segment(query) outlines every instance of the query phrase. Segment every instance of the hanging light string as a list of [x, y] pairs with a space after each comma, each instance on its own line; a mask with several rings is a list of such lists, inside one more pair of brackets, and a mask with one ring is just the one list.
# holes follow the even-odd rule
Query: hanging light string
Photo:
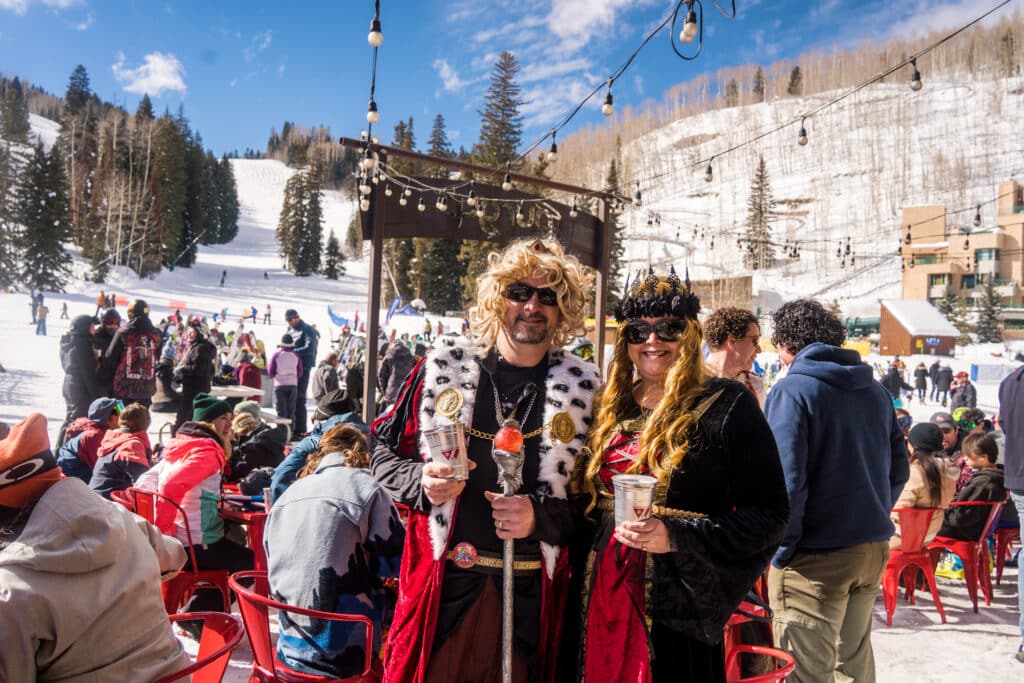
[[[678, 56], [685, 60], [695, 59], [700, 53], [703, 36], [703, 8], [701, 0], [678, 0], [673, 11], [666, 16], [664, 20], [648, 33], [641, 43], [607, 79], [592, 90], [572, 109], [557, 122], [551, 132], [542, 136], [532, 143], [514, 160], [517, 164], [529, 158], [530, 154], [550, 138], [553, 143], [555, 134], [567, 125], [591, 99], [601, 91], [606, 88], [606, 102], [603, 108], [605, 115], [613, 114], [612, 86], [625, 72], [648, 43], [667, 26], [671, 25], [669, 36], [671, 45]], [[683, 33], [690, 39], [680, 38], [684, 42], [690, 42], [695, 36], [698, 40], [698, 52], [691, 56], [684, 55], [676, 47], [675, 25], [680, 11], [685, 6], [687, 10]], [[725, 16], [730, 19], [736, 17], [735, 0], [732, 0], [732, 9], [731, 14], [725, 11], [716, 0], [711, 0], [714, 5]], [[694, 29], [688, 19], [698, 17], [699, 22]]]
[[[877, 83], [908, 65], [915, 64], [917, 59], [932, 52], [952, 39], [1009, 4], [1013, 0], [1002, 0], [1001, 2], [979, 16], [923, 48], [913, 55], [901, 61], [829, 100], [776, 126], [725, 149], [695, 161], [692, 166], [697, 167], [706, 164], [705, 179], [709, 181], [713, 179], [712, 164], [717, 159], [760, 141], [783, 130], [799, 125], [804, 128], [806, 120], [812, 118], [833, 107], [873, 84]], [[676, 174], [675, 169], [648, 177], [644, 182], [649, 188], [654, 181]], [[913, 82], [920, 83], [920, 78]]]

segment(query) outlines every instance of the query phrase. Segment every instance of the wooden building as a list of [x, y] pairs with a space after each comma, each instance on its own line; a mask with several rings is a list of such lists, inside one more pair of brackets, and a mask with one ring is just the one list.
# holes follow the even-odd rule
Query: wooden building
[[881, 355], [902, 355], [906, 356], [917, 354], [950, 356], [960, 332], [929, 302], [922, 300], [883, 300], [881, 304], [879, 351]]

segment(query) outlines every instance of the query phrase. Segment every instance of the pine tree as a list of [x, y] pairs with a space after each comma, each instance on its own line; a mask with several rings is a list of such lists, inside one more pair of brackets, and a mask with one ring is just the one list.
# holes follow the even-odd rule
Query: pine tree
[[[609, 205], [606, 212], [606, 217], [605, 229], [608, 233], [610, 241], [609, 252], [609, 267], [606, 275], [607, 283], [606, 310], [612, 311], [619, 302], [622, 289], [621, 276], [625, 251], [624, 238], [624, 229], [619, 220], [619, 212], [614, 211]], [[605, 181], [605, 187], [607, 191], [617, 194], [621, 193], [621, 185], [619, 177], [619, 169], [618, 154], [610, 162]]]
[[17, 283], [20, 263], [20, 227], [16, 199], [14, 195], [16, 175], [18, 171], [10, 145], [0, 145], [0, 289], [5, 289]]
[[294, 173], [285, 184], [282, 208], [276, 233], [279, 250], [287, 270], [294, 270], [298, 255], [298, 240], [301, 235], [301, 226], [305, 218], [304, 213], [303, 190], [304, 181], [301, 173]]
[[1020, 70], [1017, 61], [1015, 38], [1012, 27], [1008, 27], [1000, 38], [998, 48], [998, 55], [1001, 74], [1006, 77], [1012, 77], [1018, 74]]
[[764, 102], [766, 98], [766, 87], [763, 69], [759, 66], [753, 79], [752, 91], [755, 97], [755, 102]]
[[60, 118], [61, 131], [56, 144], [61, 148], [68, 177], [71, 212], [71, 220], [74, 227], [73, 236], [76, 243], [83, 248], [84, 255], [95, 261], [107, 257], [98, 253], [97, 245], [102, 243], [94, 233], [97, 228], [92, 194], [95, 184], [95, 173], [98, 154], [96, 131], [98, 120], [98, 102], [90, 89], [89, 78], [84, 66], [78, 65], [70, 76]]
[[205, 170], [205, 156], [200, 135], [192, 132], [182, 109], [178, 109], [177, 125], [184, 141], [185, 178], [181, 227], [178, 249], [180, 255], [177, 262], [179, 266], [189, 267], [196, 261], [197, 243], [209, 244], [206, 227], [207, 215], [203, 210], [204, 196], [208, 189], [203, 182], [209, 179]]
[[956, 329], [960, 332], [960, 336], [956, 339], [956, 345], [961, 346], [965, 346], [972, 343], [972, 339], [970, 335], [971, 327], [968, 318], [968, 312], [965, 299], [957, 298], [955, 304], [952, 317], [950, 320]]
[[30, 129], [27, 102], [20, 79], [16, 77], [11, 81], [4, 81], [0, 93], [0, 137], [12, 142], [28, 143]]
[[775, 258], [774, 248], [771, 242], [771, 230], [770, 221], [775, 205], [765, 162], [763, 156], [761, 156], [751, 184], [750, 196], [748, 200], [748, 212], [744, 263], [745, 267], [756, 270], [773, 267]]
[[[524, 102], [521, 95], [521, 89], [516, 80], [520, 67], [512, 52], [503, 51], [498, 57], [492, 72], [483, 110], [478, 112], [482, 118], [479, 143], [474, 147], [475, 161], [490, 168], [501, 168], [516, 158], [516, 152], [521, 142], [523, 122], [520, 109]], [[469, 302], [476, 298], [477, 279], [486, 268], [487, 254], [498, 246], [490, 242], [467, 242], [463, 243], [460, 252], [460, 261], [464, 266], [462, 280], [464, 298]]]
[[304, 218], [298, 238], [296, 263], [294, 273], [298, 276], [307, 276], [321, 271], [321, 252], [323, 241], [323, 218], [320, 174], [318, 169], [312, 169], [303, 175], [305, 181], [302, 186], [303, 200], [305, 207]]
[[957, 304], [958, 300], [955, 294], [949, 293], [935, 304], [936, 309], [951, 323], [956, 312]]
[[803, 94], [802, 72], [798, 65], [792, 69], [787, 88], [787, 94], [791, 96], [798, 97]]
[[63, 291], [63, 287], [71, 275], [70, 268], [72, 260], [64, 244], [71, 234], [70, 213], [67, 195], [67, 183], [59, 153], [55, 148], [47, 155], [41, 143], [36, 146], [34, 155], [22, 175], [22, 182], [17, 192], [18, 219], [22, 226], [20, 250], [22, 257], [22, 283], [31, 288], [53, 291]]
[[1002, 342], [1000, 297], [991, 279], [986, 279], [977, 308], [977, 320], [975, 331], [979, 342]]
[[136, 111], [135, 118], [137, 122], [150, 121], [155, 120], [155, 115], [151, 100], [147, 94], [143, 95]]
[[733, 107], [739, 105], [739, 87], [737, 81], [734, 79], [730, 79], [726, 84], [724, 97], [726, 107]]
[[184, 263], [188, 252], [183, 254], [181, 238], [182, 234], [186, 179], [186, 144], [177, 123], [170, 115], [165, 113], [156, 124], [152, 168], [150, 175], [150, 189], [153, 199], [147, 226], [148, 230], [138, 271], [141, 277], [159, 271], [161, 263], [177, 266], [179, 259]]
[[[432, 240], [418, 237], [414, 241], [415, 257], [417, 261], [415, 289], [418, 297], [423, 299], [431, 311], [463, 310], [460, 280], [465, 270], [459, 256], [463, 244], [461, 240]], [[447, 137], [444, 116], [439, 114], [435, 117], [428, 144], [428, 155], [445, 159], [455, 156]], [[445, 171], [442, 166], [427, 170], [432, 175], [442, 178]]]
[[214, 189], [219, 207], [219, 214], [218, 218], [220, 243], [226, 244], [230, 242], [237, 236], [239, 227], [238, 223], [240, 211], [237, 186], [233, 171], [233, 166], [225, 154], [219, 162], [217, 170], [214, 174]]
[[340, 248], [339, 242], [333, 230], [332, 230], [328, 239], [325, 251], [322, 273], [326, 279], [336, 280], [341, 276], [345, 274], [345, 269], [343, 264], [344, 258]]

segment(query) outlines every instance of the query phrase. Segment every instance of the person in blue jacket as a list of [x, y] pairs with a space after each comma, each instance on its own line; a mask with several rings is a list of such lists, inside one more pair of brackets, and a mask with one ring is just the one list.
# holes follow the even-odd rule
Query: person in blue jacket
[[302, 362], [302, 367], [306, 369], [298, 379], [298, 396], [294, 420], [294, 432], [301, 435], [306, 433], [308, 429], [306, 404], [309, 382], [312, 373], [312, 369], [316, 367], [316, 360], [319, 334], [313, 327], [301, 319], [297, 311], [289, 308], [285, 313], [285, 317], [294, 346], [292, 350], [297, 354]]
[[369, 428], [354, 409], [353, 403], [344, 389], [336, 389], [324, 395], [318, 403], [312, 419], [317, 423], [309, 435], [303, 439], [292, 448], [286, 458], [275, 468], [271, 483], [271, 500], [276, 501], [295, 480], [298, 473], [306, 463], [311, 454], [318, 449], [322, 435], [335, 426], [344, 423], [352, 424], [369, 437]]
[[864, 364], [855, 350], [841, 348], [847, 334], [844, 324], [815, 300], [798, 300], [784, 304], [773, 314], [774, 330], [772, 340], [789, 372], [772, 389], [767, 398], [766, 417], [776, 438], [790, 500], [791, 519], [769, 573], [769, 594], [774, 613], [774, 635], [777, 646], [792, 653], [796, 660], [795, 681], [853, 680], [870, 683], [876, 679], [870, 633], [873, 608], [888, 555], [888, 542], [895, 530], [889, 514], [909, 476], [909, 458], [889, 393], [875, 380], [872, 368]]

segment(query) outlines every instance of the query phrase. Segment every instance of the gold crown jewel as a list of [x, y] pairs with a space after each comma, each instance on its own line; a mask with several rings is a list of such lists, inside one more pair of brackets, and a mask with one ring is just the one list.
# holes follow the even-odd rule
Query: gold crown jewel
[[683, 319], [696, 320], [700, 309], [700, 299], [693, 293], [687, 267], [684, 280], [682, 282], [672, 266], [667, 276], [659, 276], [654, 273], [653, 267], [649, 266], [646, 273], [640, 269], [631, 282], [628, 277], [623, 295], [614, 311], [616, 321], [620, 323], [629, 319], [673, 316]]

